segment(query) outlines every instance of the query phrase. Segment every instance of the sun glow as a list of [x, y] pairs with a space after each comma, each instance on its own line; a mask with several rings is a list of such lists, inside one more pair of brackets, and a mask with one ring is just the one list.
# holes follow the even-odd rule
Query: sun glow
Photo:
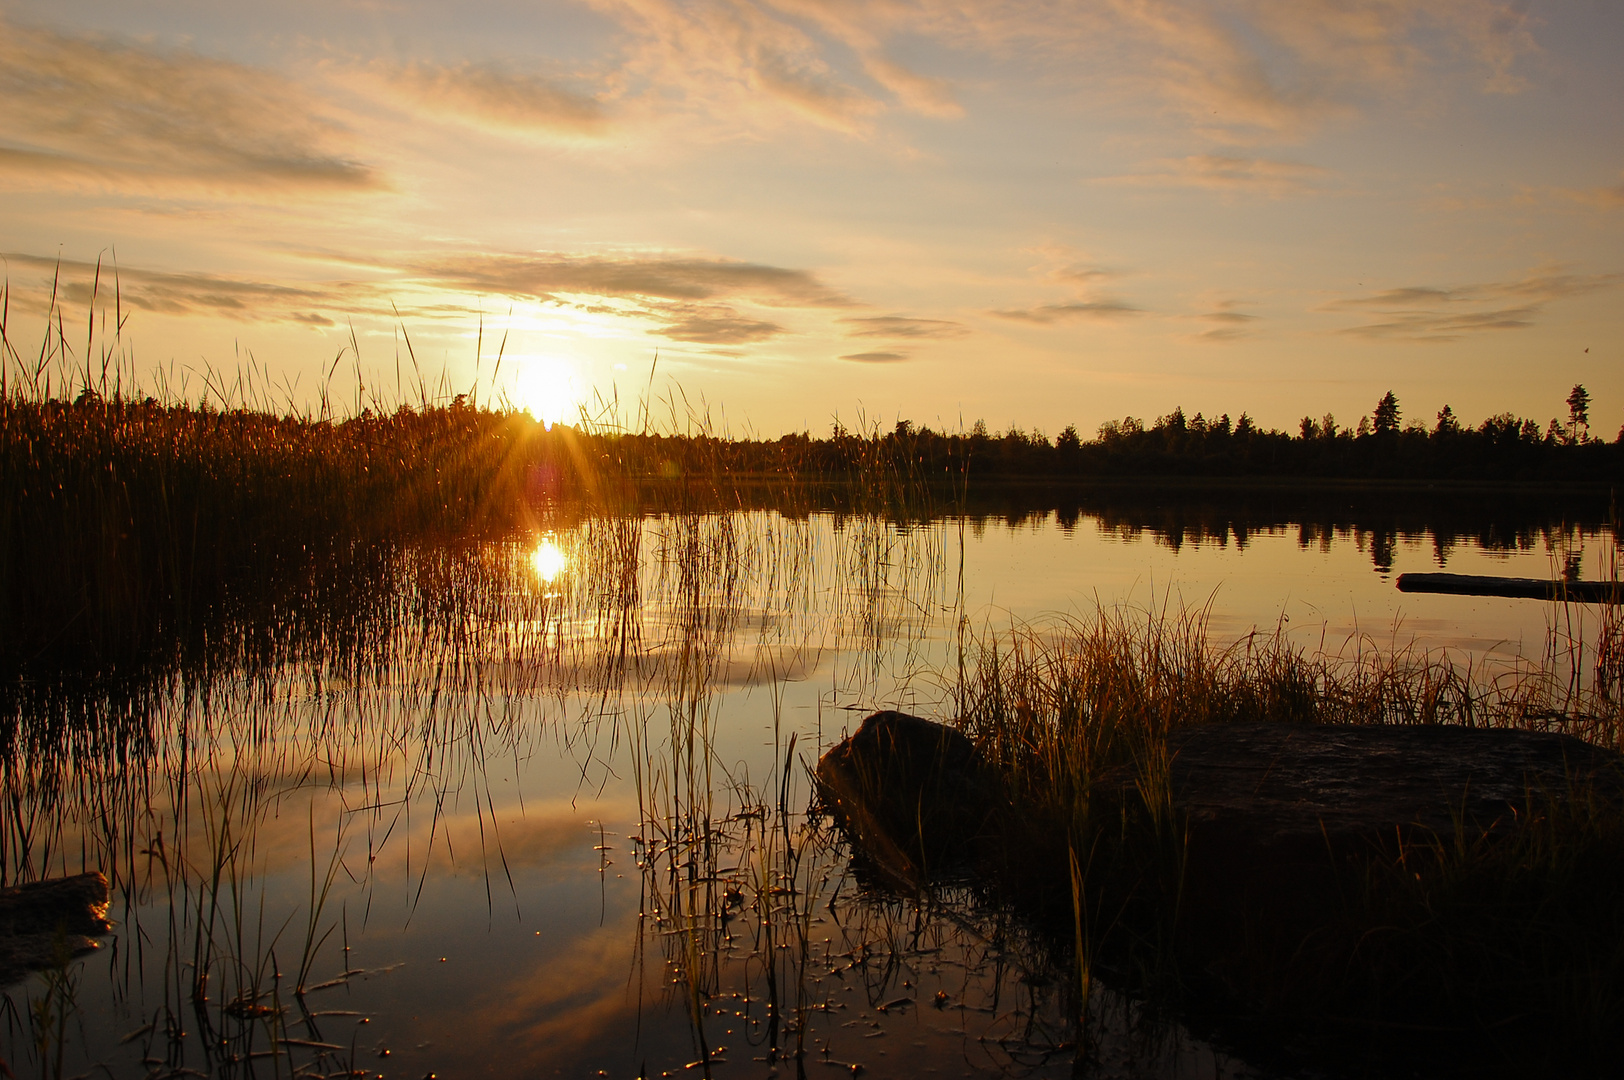
[[574, 365], [564, 359], [548, 356], [535, 356], [523, 360], [515, 384], [515, 405], [547, 424], [572, 421], [578, 418], [581, 399]]
[[564, 550], [552, 537], [543, 537], [530, 555], [531, 564], [539, 580], [544, 584], [549, 584], [569, 569], [570, 561], [568, 554]]

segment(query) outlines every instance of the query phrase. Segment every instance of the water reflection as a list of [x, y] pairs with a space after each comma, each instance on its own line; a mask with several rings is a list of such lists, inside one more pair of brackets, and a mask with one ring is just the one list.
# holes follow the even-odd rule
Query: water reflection
[[551, 584], [570, 567], [570, 557], [553, 536], [544, 536], [530, 554], [530, 560], [536, 576], [543, 584]]
[[965, 625], [995, 605], [1027, 617], [1080, 596], [1118, 602], [1152, 555], [1273, 580], [1288, 575], [1391, 592], [1370, 570], [1408, 557], [1408, 542], [1455, 557], [1537, 555], [1542, 547], [1613, 534], [1577, 531], [1547, 506], [1492, 519], [1395, 509], [1242, 507], [1145, 497], [1123, 506], [1060, 502], [906, 523], [871, 515], [763, 510], [542, 517], [537, 531], [466, 542], [319, 552], [267, 585], [265, 603], [222, 603], [200, 641], [98, 682], [19, 680], [0, 700], [0, 870], [6, 882], [96, 868], [114, 880], [117, 946], [77, 967], [71, 1042], [29, 1027], [44, 981], [12, 989], [15, 1022], [0, 1037], [0, 1058], [42, 1068], [65, 1050], [67, 1071], [121, 1076], [244, 1075], [285, 1065], [290, 1072], [575, 1070], [761, 1072], [753, 1060], [902, 1069], [901, 1062], [982, 1073], [1069, 1074], [1085, 1042], [1105, 1061], [1152, 1075], [1233, 1075], [1246, 1070], [1172, 1025], [1150, 1025], [1127, 998], [1091, 1001], [1085, 1014], [1111, 1030], [1082, 1031], [1063, 949], [967, 887], [903, 900], [866, 887], [812, 803], [805, 767], [869, 709], [887, 704], [943, 716]]

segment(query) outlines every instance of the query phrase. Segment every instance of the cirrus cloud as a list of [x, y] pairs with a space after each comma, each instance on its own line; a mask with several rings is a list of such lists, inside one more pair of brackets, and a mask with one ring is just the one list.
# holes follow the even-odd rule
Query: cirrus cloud
[[1074, 321], [1110, 320], [1142, 313], [1143, 309], [1118, 300], [1096, 300], [1042, 305], [1026, 309], [998, 310], [990, 312], [993, 316], [1009, 320], [1043, 325]]
[[847, 333], [852, 337], [918, 338], [951, 338], [965, 335], [970, 331], [963, 324], [947, 320], [892, 316], [857, 316], [840, 318], [838, 322], [852, 328]]
[[1159, 162], [1150, 170], [1142, 173], [1100, 178], [1096, 183], [1141, 187], [1191, 187], [1275, 197], [1310, 193], [1321, 189], [1330, 175], [1325, 169], [1303, 163], [1231, 154], [1199, 154]]
[[1363, 323], [1342, 328], [1339, 333], [1365, 338], [1445, 343], [1470, 334], [1526, 329], [1535, 325], [1549, 303], [1614, 287], [1624, 281], [1624, 274], [1574, 275], [1551, 270], [1535, 273], [1516, 281], [1450, 286], [1423, 285], [1399, 287], [1364, 296], [1345, 298], [1323, 306], [1322, 311], [1357, 313], [1366, 319]]
[[370, 81], [378, 92], [394, 102], [406, 102], [418, 110], [500, 134], [561, 135], [589, 136], [603, 133], [609, 121], [599, 100], [537, 75], [520, 73], [495, 63], [442, 65], [416, 61], [404, 64], [373, 64], [366, 70], [364, 82]]
[[75, 36], [0, 21], [0, 175], [16, 183], [62, 182], [163, 193], [223, 190], [278, 195], [374, 189], [384, 185], [378, 171], [353, 156], [354, 135], [302, 89], [274, 72], [177, 50], [165, 51], [94, 35]]

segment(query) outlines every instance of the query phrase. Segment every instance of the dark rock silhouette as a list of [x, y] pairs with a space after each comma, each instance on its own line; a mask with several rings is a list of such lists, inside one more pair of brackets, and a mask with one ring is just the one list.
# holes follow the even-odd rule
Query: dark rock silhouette
[[105, 919], [109, 901], [108, 882], [100, 872], [93, 872], [62, 878], [45, 880], [0, 890], [0, 985], [11, 984], [33, 971], [45, 969], [99, 947], [94, 938], [110, 932], [111, 924]]
[[917, 891], [932, 878], [964, 868], [972, 863], [993, 811], [993, 787], [972, 743], [959, 732], [943, 725], [895, 711], [883, 711], [868, 716], [857, 731], [825, 754], [815, 770], [824, 803], [847, 829], [870, 869], [889, 887], [905, 892]]

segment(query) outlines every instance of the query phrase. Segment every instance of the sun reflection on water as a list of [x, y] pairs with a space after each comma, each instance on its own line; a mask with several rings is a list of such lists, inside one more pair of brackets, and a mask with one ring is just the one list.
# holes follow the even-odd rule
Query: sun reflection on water
[[569, 569], [570, 561], [568, 554], [551, 536], [541, 538], [530, 556], [531, 564], [539, 580], [544, 584], [550, 584], [563, 573]]

